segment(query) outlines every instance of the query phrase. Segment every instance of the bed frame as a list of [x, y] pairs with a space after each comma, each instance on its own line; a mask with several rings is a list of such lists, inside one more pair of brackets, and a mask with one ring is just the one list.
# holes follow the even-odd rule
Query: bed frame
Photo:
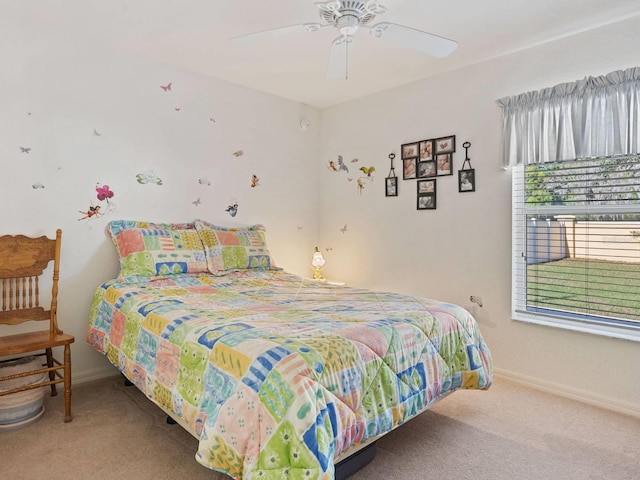
[[[359, 445], [340, 455], [336, 459], [334, 467], [335, 471], [335, 480], [346, 480], [352, 475], [363, 468], [375, 458], [377, 451], [377, 442], [378, 438], [372, 440]], [[177, 416], [164, 407], [153, 402], [154, 404], [166, 414], [166, 423], [172, 425], [179, 425], [196, 439], [199, 439], [197, 434], [191, 430], [183, 419]], [[429, 408], [448, 396], [454, 392], [448, 392], [429, 404]], [[124, 380], [124, 385], [128, 387], [136, 385], [121, 373]]]
[[[377, 439], [360, 445], [349, 451], [347, 455], [341, 455], [336, 459], [335, 468], [335, 480], [345, 480], [359, 470], [363, 468], [374, 459], [377, 452], [376, 445]], [[198, 440], [198, 435], [190, 429], [186, 423], [179, 417], [175, 415], [164, 407], [152, 402], [167, 415], [166, 422], [171, 425], [179, 425], [191, 435]], [[124, 385], [128, 387], [136, 385], [122, 374], [124, 381]]]

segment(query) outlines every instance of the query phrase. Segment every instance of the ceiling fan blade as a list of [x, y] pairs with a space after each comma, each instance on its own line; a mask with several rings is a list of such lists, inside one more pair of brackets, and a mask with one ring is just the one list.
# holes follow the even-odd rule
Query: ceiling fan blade
[[459, 44], [455, 41], [416, 29], [389, 22], [382, 22], [370, 27], [364, 27], [370, 29], [373, 37], [388, 41], [403, 47], [416, 50], [431, 56], [440, 57], [445, 57], [451, 54]]
[[259, 40], [263, 40], [280, 37], [280, 36], [299, 33], [313, 32], [329, 26], [318, 23], [306, 23], [302, 24], [298, 24], [280, 27], [272, 29], [232, 37], [230, 40], [239, 44], [243, 44]]
[[345, 35], [335, 39], [332, 43], [330, 51], [329, 60], [327, 68], [327, 79], [348, 79], [348, 63], [353, 43], [353, 36]]

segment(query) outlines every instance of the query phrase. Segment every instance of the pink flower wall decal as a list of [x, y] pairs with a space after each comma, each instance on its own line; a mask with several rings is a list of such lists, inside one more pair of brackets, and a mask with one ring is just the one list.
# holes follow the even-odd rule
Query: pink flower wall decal
[[101, 187], [96, 187], [97, 196], [98, 200], [103, 201], [110, 198], [113, 198], [114, 194], [114, 192], [110, 190], [109, 186], [108, 185], [104, 185]]

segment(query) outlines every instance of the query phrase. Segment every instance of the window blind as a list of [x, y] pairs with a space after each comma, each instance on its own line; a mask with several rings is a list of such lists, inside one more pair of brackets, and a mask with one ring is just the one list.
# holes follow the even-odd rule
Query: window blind
[[640, 156], [625, 156], [515, 166], [513, 173], [513, 300], [514, 312], [560, 318], [571, 321], [613, 324], [633, 328], [640, 328]]

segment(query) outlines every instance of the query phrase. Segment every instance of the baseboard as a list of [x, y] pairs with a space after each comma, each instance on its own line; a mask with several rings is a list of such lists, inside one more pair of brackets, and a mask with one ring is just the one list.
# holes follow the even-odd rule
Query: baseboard
[[84, 371], [77, 374], [72, 374], [72, 384], [77, 385], [117, 375], [120, 374], [118, 370], [111, 366], [107, 366], [87, 371]]
[[635, 417], [640, 418], [640, 405], [629, 402], [623, 401], [586, 391], [547, 381], [498, 368], [494, 368], [494, 376], [522, 385], [542, 391], [574, 400], [587, 404]]
[[[498, 368], [494, 368], [494, 372], [495, 376], [512, 382], [542, 391], [574, 400], [594, 406], [606, 409], [635, 417], [640, 418], [640, 405], [618, 400], [613, 398], [600, 395], [590, 392], [547, 381], [510, 371]], [[73, 384], [80, 384], [113, 376], [120, 375], [115, 367], [107, 366], [73, 375]]]

